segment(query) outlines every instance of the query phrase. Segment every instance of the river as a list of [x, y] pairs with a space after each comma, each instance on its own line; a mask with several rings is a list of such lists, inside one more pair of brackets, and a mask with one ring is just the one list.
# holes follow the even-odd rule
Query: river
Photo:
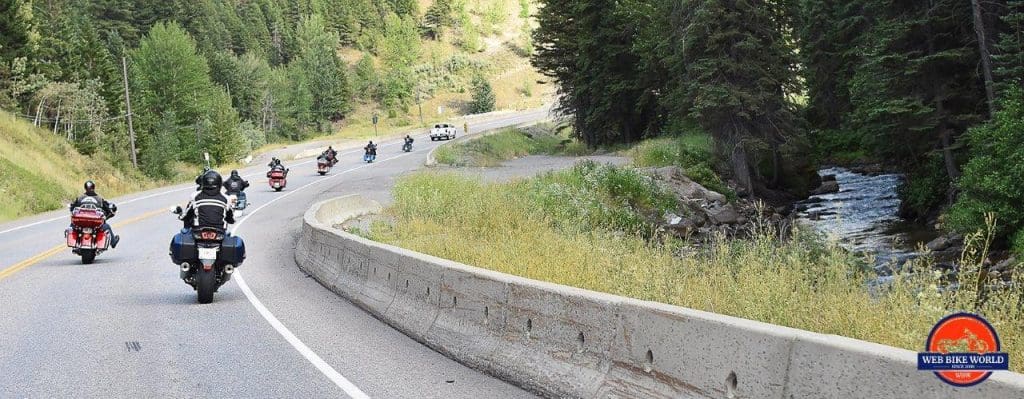
[[899, 216], [900, 202], [898, 191], [903, 182], [902, 174], [863, 174], [844, 168], [835, 167], [819, 170], [819, 176], [834, 175], [839, 186], [839, 192], [812, 196], [808, 199], [797, 204], [797, 219], [803, 224], [811, 226], [829, 239], [837, 241], [841, 246], [851, 251], [874, 257], [876, 270], [881, 275], [888, 275], [907, 260], [918, 256], [917, 246], [935, 237], [936, 233], [925, 227], [908, 222]]

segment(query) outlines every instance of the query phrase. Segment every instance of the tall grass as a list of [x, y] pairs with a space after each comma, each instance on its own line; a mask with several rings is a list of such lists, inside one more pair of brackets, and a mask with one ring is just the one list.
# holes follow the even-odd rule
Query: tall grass
[[[945, 290], [941, 275], [922, 265], [894, 278], [890, 284], [870, 292], [867, 285], [874, 277], [860, 258], [799, 230], [793, 239], [782, 239], [768, 226], [754, 227], [749, 240], [713, 239], [709, 245], [695, 249], [675, 240], [650, 240], [633, 231], [634, 224], [616, 222], [615, 215], [631, 214], [642, 219], [646, 201], [653, 210], [669, 205], [661, 202], [659, 190], [643, 183], [621, 185], [622, 177], [600, 177], [614, 174], [586, 166], [533, 179], [503, 184], [484, 184], [477, 180], [445, 174], [418, 174], [402, 179], [394, 190], [395, 203], [388, 210], [394, 224], [376, 223], [369, 232], [373, 239], [464, 263], [534, 279], [671, 304], [829, 334], [835, 334], [919, 351], [934, 323], [948, 313], [961, 310], [976, 311], [987, 317], [1001, 334], [1003, 348], [1014, 360], [1013, 369], [1021, 371], [1020, 359], [1024, 359], [1024, 326], [1020, 308], [1023, 298], [1019, 289], [990, 291], [983, 305], [978, 306], [980, 268], [973, 266], [960, 270], [958, 290]], [[624, 170], [613, 173], [629, 175], [635, 172]], [[602, 207], [619, 208], [614, 211], [602, 211]], [[595, 184], [573, 183], [587, 180]]]
[[60, 208], [81, 193], [83, 181], [90, 179], [95, 181], [101, 194], [110, 197], [150, 187], [154, 187], [159, 183], [146, 179], [140, 174], [120, 171], [108, 160], [98, 156], [89, 157], [80, 154], [61, 137], [39, 128], [8, 113], [0, 112], [0, 221], [11, 219]]
[[735, 193], [725, 184], [714, 170], [715, 158], [712, 139], [708, 134], [700, 132], [690, 132], [682, 135], [658, 138], [646, 140], [626, 151], [627, 155], [633, 158], [634, 165], [641, 167], [654, 167], [679, 166], [688, 177], [707, 188], [725, 195], [733, 201], [736, 197]]

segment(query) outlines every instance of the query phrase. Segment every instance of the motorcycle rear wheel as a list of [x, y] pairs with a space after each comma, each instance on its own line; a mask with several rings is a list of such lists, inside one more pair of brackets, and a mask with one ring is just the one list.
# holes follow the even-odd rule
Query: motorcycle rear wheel
[[201, 304], [208, 304], [212, 302], [214, 293], [216, 289], [216, 270], [205, 271], [200, 268], [196, 274], [196, 282], [198, 301]]
[[319, 175], [323, 176], [326, 175], [327, 172], [319, 172], [318, 171]]
[[80, 253], [82, 260], [82, 264], [91, 264], [94, 262], [96, 255], [96, 251], [91, 249], [81, 249], [79, 253]]

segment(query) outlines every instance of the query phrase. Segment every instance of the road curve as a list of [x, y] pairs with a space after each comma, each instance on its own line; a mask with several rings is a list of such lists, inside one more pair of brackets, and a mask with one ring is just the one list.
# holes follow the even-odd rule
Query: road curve
[[[60, 211], [0, 225], [0, 397], [36, 398], [63, 397], [329, 397], [430, 398], [533, 397], [527, 392], [463, 366], [406, 337], [319, 285], [296, 267], [293, 253], [303, 213], [314, 202], [354, 192], [378, 200], [387, 200], [395, 178], [421, 167], [428, 151], [438, 144], [420, 135], [413, 153], [401, 153], [398, 142], [382, 143], [377, 162], [365, 165], [358, 150], [342, 151], [341, 161], [327, 177], [318, 176], [310, 160], [286, 162], [291, 169], [287, 190], [277, 194], [267, 187], [262, 165], [241, 170], [253, 184], [247, 192], [252, 205], [235, 227], [247, 243], [248, 259], [235, 278], [219, 290], [212, 305], [197, 305], [195, 292], [178, 278], [178, 269], [168, 260], [168, 242], [181, 225], [166, 209], [186, 201], [193, 185], [168, 187], [113, 200], [121, 209], [111, 222], [122, 239], [118, 249], [100, 255], [94, 265], [84, 265], [63, 246], [63, 231], [69, 219]], [[470, 126], [477, 131], [546, 119], [547, 110], [533, 110], [501, 116]]]

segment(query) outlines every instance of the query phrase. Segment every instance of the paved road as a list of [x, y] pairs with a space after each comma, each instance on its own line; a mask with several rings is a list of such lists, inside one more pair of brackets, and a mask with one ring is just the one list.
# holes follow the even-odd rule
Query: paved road
[[[418, 136], [414, 153], [400, 153], [398, 142], [385, 142], [374, 165], [361, 163], [361, 152], [342, 150], [341, 161], [327, 177], [316, 176], [312, 160], [288, 162], [291, 171], [286, 191], [273, 193], [266, 184], [262, 166], [241, 170], [253, 184], [247, 192], [252, 205], [236, 227], [248, 246], [248, 260], [232, 280], [217, 292], [213, 305], [197, 305], [195, 292], [178, 278], [178, 271], [167, 255], [169, 240], [181, 225], [166, 209], [185, 201], [193, 188], [186, 184], [115, 199], [121, 212], [111, 221], [122, 238], [118, 249], [100, 255], [94, 265], [84, 265], [62, 245], [67, 217], [59, 211], [0, 226], [0, 398], [99, 397], [284, 397], [479, 398], [532, 397], [529, 393], [458, 364], [401, 334], [330, 292], [298, 270], [292, 258], [302, 214], [313, 202], [355, 192], [377, 199], [386, 199], [394, 178], [419, 168], [435, 142]], [[500, 116], [471, 126], [476, 131], [543, 119], [548, 115], [544, 109]]]

